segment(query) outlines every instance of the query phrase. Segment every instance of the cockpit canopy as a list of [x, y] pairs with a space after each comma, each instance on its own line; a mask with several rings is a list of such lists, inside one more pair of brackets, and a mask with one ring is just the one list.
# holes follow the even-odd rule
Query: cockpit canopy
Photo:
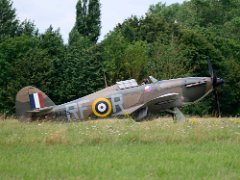
[[[135, 79], [131, 79], [131, 80], [120, 81], [116, 83], [119, 89], [121, 90], [128, 89], [132, 88], [137, 87], [139, 86], [136, 80]], [[149, 76], [149, 83], [154, 83], [158, 82], [158, 80], [151, 76]]]
[[138, 87], [138, 84], [136, 80], [134, 79], [130, 79], [132, 80], [127, 80], [118, 82], [116, 83], [119, 89], [121, 90], [128, 89], [136, 87]]

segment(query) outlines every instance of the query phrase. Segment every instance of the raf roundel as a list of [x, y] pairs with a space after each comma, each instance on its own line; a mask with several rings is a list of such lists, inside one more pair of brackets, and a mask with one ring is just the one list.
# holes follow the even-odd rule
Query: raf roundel
[[150, 85], [146, 85], [148, 86], [145, 86], [145, 91], [148, 93], [152, 91], [152, 87]]
[[108, 99], [104, 98], [99, 98], [95, 100], [92, 105], [92, 110], [95, 116], [103, 118], [106, 117], [111, 114], [112, 110], [112, 105], [110, 101]]

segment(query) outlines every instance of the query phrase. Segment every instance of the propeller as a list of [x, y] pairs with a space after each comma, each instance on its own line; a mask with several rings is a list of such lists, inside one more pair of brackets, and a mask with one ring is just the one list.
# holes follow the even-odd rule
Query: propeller
[[217, 117], [220, 117], [221, 116], [220, 105], [218, 96], [217, 87], [218, 86], [224, 83], [224, 81], [222, 79], [218, 78], [217, 77], [215, 73], [214, 72], [210, 58], [208, 60], [208, 67], [209, 73], [211, 77], [212, 81], [213, 92], [215, 97], [215, 101], [217, 108], [217, 114], [216, 112]]

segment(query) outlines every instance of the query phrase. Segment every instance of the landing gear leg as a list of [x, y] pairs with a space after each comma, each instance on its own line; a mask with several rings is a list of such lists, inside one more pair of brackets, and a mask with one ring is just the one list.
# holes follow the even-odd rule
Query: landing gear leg
[[171, 113], [173, 116], [173, 118], [174, 122], [178, 123], [181, 122], [185, 122], [185, 117], [181, 111], [176, 107], [171, 110], [167, 110], [167, 112]]
[[146, 107], [142, 109], [138, 111], [138, 112], [134, 119], [137, 121], [140, 121], [147, 116], [148, 111], [148, 107]]

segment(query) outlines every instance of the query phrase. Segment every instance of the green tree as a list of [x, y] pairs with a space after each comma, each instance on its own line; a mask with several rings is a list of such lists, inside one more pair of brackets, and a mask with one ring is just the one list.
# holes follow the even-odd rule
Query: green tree
[[17, 34], [19, 36], [23, 35], [30, 36], [38, 36], [39, 34], [38, 30], [33, 22], [32, 22], [28, 20], [24, 20], [18, 27]]
[[18, 21], [16, 18], [16, 14], [15, 9], [12, 8], [12, 2], [9, 0], [0, 0], [0, 42], [1, 42], [7, 38], [15, 36], [18, 28]]
[[[69, 43], [71, 45], [73, 41], [77, 39], [80, 35], [81, 36], [88, 38], [91, 42], [96, 43], [99, 37], [100, 33], [101, 26], [100, 15], [101, 17], [100, 8], [100, 4], [99, 0], [79, 0], [76, 6], [76, 21], [74, 26], [70, 34]], [[77, 33], [78, 31], [78, 35]]]
[[124, 66], [124, 55], [129, 43], [124, 37], [121, 32], [117, 31], [112, 32], [107, 35], [107, 37], [101, 44], [103, 50], [102, 55], [104, 61], [103, 63], [104, 71], [106, 76], [107, 84], [110, 85], [114, 84], [116, 81], [123, 80], [128, 77], [126, 77], [126, 73], [127, 74], [126, 70]]
[[[37, 87], [41, 89], [45, 92], [51, 97], [53, 97], [53, 100], [58, 100], [60, 93], [58, 87], [61, 83], [62, 79], [57, 75], [60, 75], [62, 69], [60, 69], [63, 59], [64, 54], [64, 50], [63, 41], [58, 31], [53, 31], [52, 26], [43, 34], [38, 36], [23, 33], [22, 35], [13, 38], [9, 38], [0, 44], [0, 52], [1, 56], [0, 63], [1, 68], [0, 79], [1, 77], [0, 85], [1, 89], [0, 96], [0, 107], [1, 111], [6, 113], [10, 113], [14, 112], [15, 95], [21, 88], [28, 85], [32, 85]], [[31, 31], [35, 33], [35, 30]]]
[[[25, 55], [28, 51], [31, 48], [36, 46], [36, 40], [31, 38], [27, 36], [21, 36], [19, 37], [9, 38], [0, 44], [0, 52], [1, 56], [0, 61], [0, 80], [1, 78], [0, 85], [0, 103], [1, 101], [0, 108], [1, 112], [7, 113], [12, 112], [13, 112], [14, 104], [15, 100], [13, 100], [15, 97], [17, 90], [19, 90], [22, 86], [26, 85], [24, 80], [22, 81], [19, 80], [20, 77], [16, 75], [18, 73], [23, 70], [20, 67], [16, 68], [15, 64], [17, 61], [21, 62], [21, 60]], [[27, 80], [26, 83], [28, 82]]]
[[148, 48], [146, 43], [142, 41], [138, 41], [133, 44], [129, 44], [125, 51], [124, 55], [123, 56], [123, 61], [125, 69], [128, 74], [128, 78], [134, 78], [138, 80], [139, 81], [141, 81], [144, 77], [141, 76], [143, 75], [147, 62], [147, 52]]
[[237, 61], [232, 58], [230, 59], [228, 59], [224, 64], [225, 70], [224, 81], [225, 79], [225, 84], [223, 89], [220, 89], [221, 103], [221, 109], [224, 114], [229, 115], [240, 115], [240, 90], [239, 92], [240, 86], [240, 62], [235, 62]]
[[64, 68], [62, 74], [63, 79], [62, 83], [60, 87], [60, 91], [62, 92], [62, 101], [67, 101], [75, 99], [91, 93], [95, 91], [104, 87], [104, 82], [102, 68], [102, 61], [99, 47], [97, 45], [93, 46], [89, 46], [89, 40], [83, 37], [81, 38], [68, 48], [62, 65]]
[[48, 68], [48, 81], [45, 82], [45, 87], [41, 87], [52, 99], [55, 103], [62, 103], [61, 98], [60, 86], [65, 79], [62, 75], [64, 68], [63, 63], [66, 50], [62, 37], [60, 34], [59, 29], [56, 30], [55, 31], [51, 25], [46, 31], [44, 34], [40, 35], [40, 42], [39, 47], [47, 53], [46, 56], [48, 59], [49, 63], [51, 63]]
[[151, 59], [148, 61], [147, 70], [148, 75], [152, 75], [157, 78], [162, 80], [175, 78], [188, 76], [192, 73], [189, 72], [190, 68], [187, 60], [181, 52], [179, 47], [175, 45], [169, 46], [170, 45], [165, 45], [159, 42], [155, 42], [157, 43], [154, 43], [154, 47], [151, 49], [152, 53]]
[[[212, 59], [214, 69], [217, 75], [225, 80], [225, 85], [219, 88], [219, 97], [223, 115], [236, 115], [240, 113], [238, 108], [231, 109], [238, 106], [239, 98], [235, 101], [233, 97], [238, 97], [239, 91], [238, 83], [239, 79], [237, 74], [239, 63], [239, 52], [240, 44], [238, 40], [240, 39], [239, 32], [239, 5], [239, 1], [192, 0], [186, 1], [182, 4], [175, 4], [168, 6], [160, 3], [151, 7], [145, 17], [139, 19], [134, 16], [117, 25], [115, 29], [106, 37], [102, 44], [104, 50], [103, 55], [107, 78], [112, 83], [119, 79], [129, 78], [129, 76], [136, 76], [131, 71], [132, 64], [140, 62], [141, 58], [135, 53], [136, 43], [143, 41], [147, 43], [147, 55], [147, 66], [144, 68], [142, 77], [152, 75], [160, 79], [166, 79], [179, 77], [196, 76], [209, 76], [207, 62], [208, 58]], [[216, 111], [216, 104], [213, 96], [210, 95], [200, 103], [185, 109], [186, 113], [199, 115], [212, 114]], [[135, 62], [134, 56], [138, 57]]]
[[100, 54], [101, 50], [99, 49], [100, 47], [96, 44], [99, 36], [101, 27], [100, 23], [100, 5], [99, 0], [79, 0], [76, 6], [76, 21], [74, 26], [72, 30], [69, 35], [69, 46], [67, 47], [67, 51], [65, 55], [65, 60], [63, 63], [65, 68], [63, 71], [63, 76], [68, 80], [64, 82], [61, 91], [65, 90], [64, 94], [65, 100], [71, 100], [86, 95], [95, 91], [100, 88], [104, 87], [104, 74], [102, 68], [102, 58]]

